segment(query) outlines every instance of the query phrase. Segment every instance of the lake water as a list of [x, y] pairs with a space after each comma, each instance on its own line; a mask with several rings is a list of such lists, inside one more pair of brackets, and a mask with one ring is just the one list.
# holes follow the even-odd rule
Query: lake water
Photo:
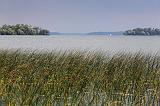
[[55, 35], [51, 36], [0, 36], [0, 49], [22, 49], [27, 50], [25, 49], [34, 50], [47, 50], [51, 51], [56, 49], [57, 50], [74, 50], [72, 49], [81, 50], [95, 50], [100, 51], [98, 50], [107, 51], [111, 51], [115, 52], [122, 51], [129, 51], [133, 52], [137, 51], [150, 52], [160, 52], [160, 37], [156, 36], [148, 36], [150, 37], [144, 36], [94, 36], [88, 35], [90, 36], [71, 36], [65, 35], [67, 36], [62, 35], [58, 36], [59, 35]]

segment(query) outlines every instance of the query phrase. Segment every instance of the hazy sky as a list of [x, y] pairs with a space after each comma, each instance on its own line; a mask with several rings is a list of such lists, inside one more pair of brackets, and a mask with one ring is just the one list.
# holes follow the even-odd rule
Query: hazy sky
[[39, 27], [47, 28], [52, 31], [63, 32], [79, 32], [102, 31], [119, 31], [137, 27], [160, 27], [160, 0], [0, 0], [0, 25], [7, 24], [16, 24], [18, 23], [31, 24], [35, 26], [41, 26]]

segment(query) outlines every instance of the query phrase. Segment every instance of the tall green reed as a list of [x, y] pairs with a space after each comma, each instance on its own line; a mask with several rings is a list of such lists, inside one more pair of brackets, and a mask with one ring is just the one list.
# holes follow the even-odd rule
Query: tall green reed
[[125, 53], [121, 52], [110, 56], [104, 53], [96, 52], [70, 51], [72, 52], [57, 52], [57, 51], [45, 53], [33, 52], [23, 52], [18, 50], [14, 51], [1, 50], [0, 53], [0, 104], [4, 104], [12, 106], [22, 106], [26, 105], [31, 106], [72, 106], [133, 106], [143, 106], [158, 105], [160, 96], [160, 56], [157, 54], [154, 55], [141, 53], [142, 52], [132, 53]]

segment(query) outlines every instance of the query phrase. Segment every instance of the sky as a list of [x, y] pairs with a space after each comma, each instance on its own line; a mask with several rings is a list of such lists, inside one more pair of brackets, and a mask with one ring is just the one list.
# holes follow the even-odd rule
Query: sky
[[0, 0], [0, 25], [7, 24], [12, 24], [10, 25], [19, 24], [30, 24], [34, 26], [40, 26], [40, 27], [49, 29], [50, 31], [57, 32], [72, 32], [76, 33], [81, 32], [85, 32], [108, 31], [122, 31], [134, 28], [141, 27], [160, 27], [160, 0]]

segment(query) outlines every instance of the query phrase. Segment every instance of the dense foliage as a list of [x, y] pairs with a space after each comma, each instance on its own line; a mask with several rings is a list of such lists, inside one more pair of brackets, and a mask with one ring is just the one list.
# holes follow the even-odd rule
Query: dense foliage
[[0, 28], [0, 35], [49, 35], [49, 30], [38, 28], [40, 27], [34, 27], [30, 25], [24, 24], [19, 24], [15, 25], [4, 25], [1, 27]]
[[135, 28], [137, 29], [129, 30], [125, 31], [124, 34], [125, 35], [160, 35], [160, 29], [156, 28]]
[[8, 51], [0, 51], [0, 105], [4, 104], [4, 106], [156, 106], [160, 105], [160, 55], [149, 55], [140, 53], [130, 54], [121, 53], [110, 56], [103, 54], [99, 53], [81, 52], [66, 52], [38, 53], [29, 53], [17, 51], [16, 52]]

